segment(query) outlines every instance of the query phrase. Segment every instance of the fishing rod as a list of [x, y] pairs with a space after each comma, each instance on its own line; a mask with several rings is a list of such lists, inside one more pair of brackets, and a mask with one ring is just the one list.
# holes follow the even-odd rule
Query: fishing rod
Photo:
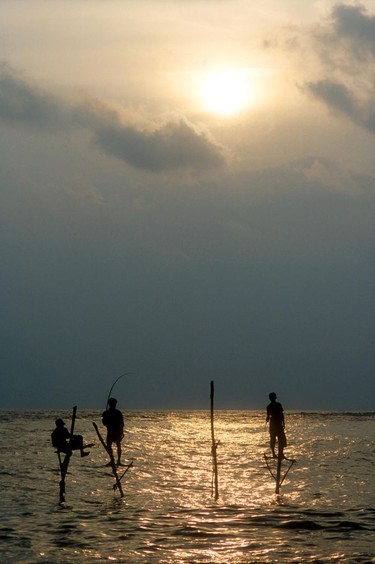
[[126, 372], [122, 374], [113, 382], [113, 383], [109, 391], [107, 399], [106, 408], [107, 410], [109, 405], [109, 400], [111, 396], [111, 394], [117, 382], [123, 377], [132, 374], [132, 372]]

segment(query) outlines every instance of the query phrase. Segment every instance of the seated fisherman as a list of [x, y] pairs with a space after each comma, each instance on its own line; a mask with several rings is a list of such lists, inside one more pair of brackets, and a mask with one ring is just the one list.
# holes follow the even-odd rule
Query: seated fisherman
[[66, 429], [64, 421], [60, 418], [55, 421], [56, 427], [52, 433], [51, 438], [53, 446], [59, 451], [67, 454], [71, 454], [73, 450], [80, 450], [81, 457], [89, 456], [89, 452], [85, 452], [84, 449], [93, 445], [83, 445], [83, 437], [80, 435], [71, 435], [67, 429]]

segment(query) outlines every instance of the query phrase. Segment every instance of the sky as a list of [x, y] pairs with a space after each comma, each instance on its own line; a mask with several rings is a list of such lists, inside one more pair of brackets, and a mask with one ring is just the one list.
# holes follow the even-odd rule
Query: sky
[[260, 3], [222, 0], [0, 0], [0, 151], [1, 355], [0, 409], [103, 408], [114, 379], [126, 372], [113, 391], [121, 409], [207, 409], [211, 380], [215, 381], [215, 407], [225, 409], [264, 409], [272, 390], [287, 410], [375, 410], [375, 0], [356, 2], [264, 0]]

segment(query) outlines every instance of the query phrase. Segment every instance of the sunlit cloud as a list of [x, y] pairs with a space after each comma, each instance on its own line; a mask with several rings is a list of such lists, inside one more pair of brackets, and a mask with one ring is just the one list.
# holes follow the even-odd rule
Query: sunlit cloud
[[222, 166], [224, 162], [223, 149], [212, 143], [205, 134], [199, 131], [185, 120], [181, 119], [174, 122], [170, 122], [156, 130], [149, 132], [141, 131], [118, 124], [103, 124], [96, 129], [95, 136], [97, 145], [109, 154], [123, 160], [129, 164], [138, 168], [152, 171], [171, 170], [188, 167], [201, 168]]
[[199, 169], [216, 167], [224, 165], [225, 161], [223, 148], [211, 138], [207, 132], [184, 119], [175, 119], [152, 129], [138, 129], [133, 125], [122, 124], [117, 112], [109, 106], [90, 104], [86, 108], [81, 106], [68, 106], [52, 95], [47, 94], [16, 75], [4, 64], [0, 76], [0, 118], [8, 123], [39, 126], [41, 128], [84, 127], [90, 131], [97, 147], [109, 154], [137, 168], [151, 171], [174, 170], [187, 167]]

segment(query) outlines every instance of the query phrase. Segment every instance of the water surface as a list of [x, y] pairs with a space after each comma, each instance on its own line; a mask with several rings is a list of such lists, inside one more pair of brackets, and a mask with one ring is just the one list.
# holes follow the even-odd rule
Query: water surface
[[58, 460], [49, 439], [56, 417], [62, 416], [68, 423], [70, 412], [0, 412], [0, 471], [1, 499], [0, 519], [1, 561], [5, 563], [53, 562], [58, 563], [118, 562], [141, 563], [313, 563], [375, 563], [375, 414], [345, 413], [287, 413], [288, 456], [298, 459], [284, 482], [279, 498], [275, 494], [275, 484], [264, 463], [263, 454], [268, 451], [268, 439], [263, 413], [248, 411], [218, 411], [215, 415], [216, 438], [221, 442], [218, 448], [219, 476], [219, 498], [216, 503], [212, 496], [210, 413], [201, 411], [181, 412], [133, 412], [126, 414], [125, 458], [134, 461], [134, 466], [123, 479], [124, 498], [114, 491], [111, 470], [105, 467], [106, 455], [95, 434], [91, 421], [100, 422], [100, 412], [77, 410], [76, 432], [84, 435], [86, 442], [96, 442], [89, 456], [81, 459], [76, 452], [72, 457], [66, 482], [66, 503], [59, 506], [59, 481]]

